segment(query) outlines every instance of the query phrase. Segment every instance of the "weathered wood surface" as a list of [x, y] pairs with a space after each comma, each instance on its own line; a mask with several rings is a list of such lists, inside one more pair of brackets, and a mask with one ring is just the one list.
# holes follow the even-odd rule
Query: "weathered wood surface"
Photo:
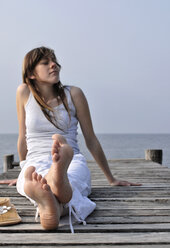
[[[92, 191], [90, 198], [95, 201], [97, 205], [96, 209], [87, 219], [87, 225], [77, 224], [74, 225], [75, 234], [70, 234], [70, 229], [68, 224], [61, 224], [57, 231], [44, 231], [39, 223], [35, 223], [34, 219], [35, 215], [35, 209], [29, 201], [18, 194], [15, 187], [9, 187], [6, 185], [0, 185], [0, 197], [10, 197], [11, 201], [16, 207], [18, 212], [22, 219], [22, 223], [17, 225], [0, 227], [0, 247], [65, 247], [69, 248], [73, 247], [86, 248], [98, 247], [102, 248], [111, 247], [117, 248], [120, 247], [147, 248], [170, 247], [170, 169], [166, 167], [153, 162], [142, 159], [129, 159], [125, 160], [117, 160], [109, 161], [110, 166], [113, 173], [116, 177], [132, 181], [133, 182], [139, 182], [143, 184], [142, 186], [126, 187], [110, 187], [103, 174], [93, 161], [88, 163], [92, 176]], [[19, 172], [19, 167], [11, 170], [6, 174], [0, 175], [0, 178], [15, 178]]]

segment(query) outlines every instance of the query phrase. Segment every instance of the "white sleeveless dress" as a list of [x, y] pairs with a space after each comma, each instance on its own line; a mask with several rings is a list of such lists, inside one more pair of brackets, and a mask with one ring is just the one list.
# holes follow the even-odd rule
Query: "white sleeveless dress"
[[36, 172], [44, 177], [47, 174], [52, 163], [51, 149], [52, 145], [52, 135], [57, 133], [62, 135], [67, 141], [74, 151], [74, 155], [67, 172], [70, 184], [72, 185], [73, 195], [71, 201], [65, 206], [69, 208], [69, 219], [71, 231], [74, 232], [72, 225], [71, 218], [71, 213], [80, 222], [84, 222], [85, 218], [96, 208], [96, 204], [90, 200], [87, 196], [91, 193], [91, 181], [90, 172], [87, 166], [84, 156], [80, 153], [79, 148], [77, 142], [77, 129], [78, 121], [76, 117], [76, 110], [71, 98], [70, 91], [70, 86], [65, 87], [65, 92], [70, 110], [71, 120], [63, 104], [60, 105], [54, 108], [55, 117], [59, 126], [62, 130], [58, 129], [52, 124], [47, 120], [31, 92], [25, 107], [26, 117], [26, 135], [27, 147], [28, 151], [27, 153], [26, 160], [20, 162], [21, 170], [17, 182], [17, 189], [20, 194], [26, 197], [36, 206], [36, 202], [27, 196], [24, 191], [24, 173], [26, 169], [30, 166], [34, 166], [36, 168]]

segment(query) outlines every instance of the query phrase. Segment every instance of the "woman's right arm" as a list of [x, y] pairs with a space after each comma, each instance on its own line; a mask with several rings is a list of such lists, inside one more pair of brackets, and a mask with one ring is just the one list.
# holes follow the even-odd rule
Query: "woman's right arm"
[[[28, 99], [29, 95], [29, 90], [27, 85], [26, 84], [22, 84], [18, 87], [16, 97], [17, 112], [17, 114], [19, 125], [19, 130], [18, 141], [17, 145], [20, 162], [21, 161], [26, 159], [27, 149], [26, 140], [25, 133], [26, 135], [25, 118], [25, 109], [24, 107]], [[9, 186], [16, 185], [17, 179], [8, 179], [6, 180], [0, 180], [0, 184], [8, 184]]]
[[26, 135], [25, 116], [25, 108], [24, 108], [29, 96], [29, 89], [27, 85], [26, 84], [22, 84], [18, 87], [16, 97], [17, 113], [19, 128], [18, 142], [17, 145], [20, 162], [21, 161], [26, 159], [27, 150], [26, 139]]

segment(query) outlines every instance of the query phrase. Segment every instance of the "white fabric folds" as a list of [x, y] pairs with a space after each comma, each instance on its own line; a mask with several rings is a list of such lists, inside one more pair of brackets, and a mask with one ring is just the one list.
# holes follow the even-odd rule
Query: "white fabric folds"
[[87, 197], [82, 195], [76, 187], [74, 190], [73, 188], [73, 195], [71, 200], [68, 204], [69, 210], [69, 221], [71, 232], [74, 233], [74, 231], [72, 223], [71, 215], [73, 214], [73, 215], [78, 222], [81, 223], [82, 221], [83, 225], [87, 225], [86, 224], [85, 220], [87, 216], [91, 214], [94, 210], [96, 206], [97, 205], [93, 202]]

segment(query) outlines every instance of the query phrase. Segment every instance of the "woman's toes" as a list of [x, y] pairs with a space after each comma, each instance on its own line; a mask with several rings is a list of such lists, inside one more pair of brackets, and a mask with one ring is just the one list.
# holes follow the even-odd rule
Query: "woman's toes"
[[52, 135], [52, 137], [53, 140], [59, 140], [57, 139], [61, 136], [59, 134], [56, 134]]
[[53, 162], [57, 162], [59, 160], [60, 156], [58, 153], [54, 153], [52, 157]]
[[41, 182], [40, 180], [41, 184], [47, 184], [47, 180], [45, 178], [41, 178]]
[[48, 184], [43, 184], [42, 187], [43, 190], [50, 191], [51, 188], [50, 187]]
[[42, 178], [43, 177], [39, 174], [37, 177], [37, 180], [40, 182]]
[[56, 153], [58, 153], [58, 150], [53, 147], [52, 146], [51, 154], [54, 155]]
[[52, 147], [52, 155], [55, 153], [59, 153], [60, 145], [58, 142], [59, 141], [54, 141]]
[[38, 174], [34, 171], [32, 174], [32, 179], [36, 181], [37, 181]]

